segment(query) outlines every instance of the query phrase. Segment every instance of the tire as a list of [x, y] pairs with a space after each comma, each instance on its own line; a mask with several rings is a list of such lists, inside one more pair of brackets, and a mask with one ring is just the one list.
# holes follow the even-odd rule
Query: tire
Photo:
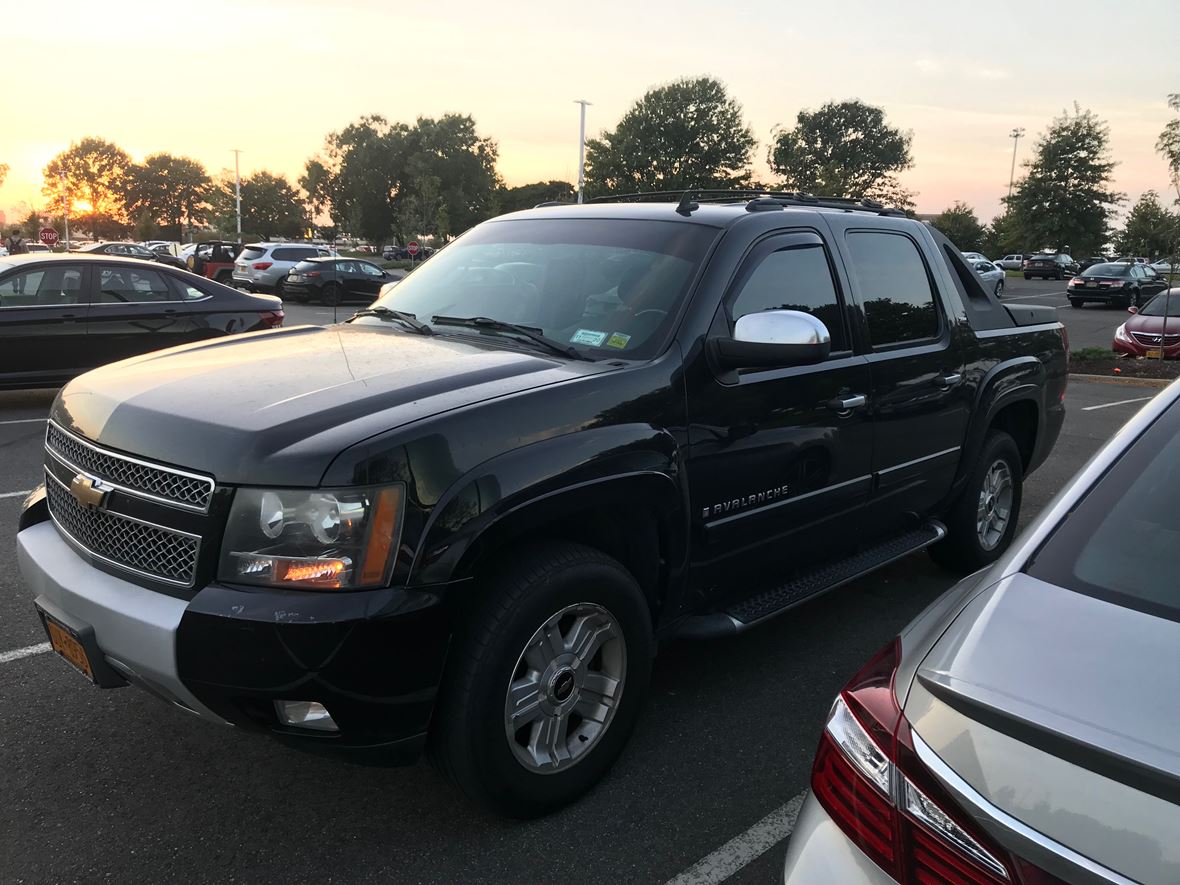
[[948, 532], [945, 539], [929, 548], [931, 557], [941, 566], [958, 573], [969, 573], [994, 562], [1007, 548], [1016, 532], [1022, 498], [1023, 466], [1019, 450], [1013, 438], [1006, 432], [993, 429], [988, 432], [963, 490], [944, 518]]
[[336, 283], [326, 283], [321, 290], [321, 300], [324, 305], [335, 306], [341, 304], [342, 298], [340, 288]]
[[1031, 279], [1032, 275], [1028, 273], [1024, 273], [1024, 278], [1026, 281]]
[[273, 294], [278, 297], [282, 297], [284, 288], [284, 280], [280, 277], [276, 282], [273, 288]]
[[1142, 307], [1141, 291], [1135, 288], [1128, 297], [1128, 301], [1127, 306]]
[[997, 281], [994, 290], [994, 294], [997, 299], [1002, 298], [1005, 286], [1004, 279], [1002, 278]]
[[1080, 300], [1071, 298], [1069, 301], [1069, 307], [1074, 308], [1080, 309], [1084, 303]]
[[1058, 269], [1054, 272], [1053, 279], [1060, 281], [1064, 279], [1064, 274], [1062, 270]]
[[223, 271], [218, 272], [215, 278], [215, 282], [221, 283], [221, 284], [233, 287], [233, 283], [232, 272], [223, 270]]
[[[486, 590], [458, 625], [435, 716], [429, 748], [432, 761], [471, 798], [499, 813], [518, 818], [533, 818], [563, 807], [588, 791], [605, 775], [623, 749], [646, 699], [655, 645], [647, 602], [633, 577], [617, 561], [592, 548], [563, 541], [527, 549], [491, 575]], [[517, 694], [532, 690], [533, 704], [517, 703], [517, 711], [530, 707], [534, 713], [511, 732], [509, 699], [515, 684]], [[541, 742], [561, 719], [564, 710], [564, 736], [547, 749]], [[585, 636], [585, 646], [607, 636], [588, 656], [578, 657], [568, 651]], [[555, 657], [544, 637], [555, 630], [566, 652]], [[607, 689], [618, 692], [610, 705], [594, 704], [592, 697], [607, 699]], [[602, 720], [581, 716], [592, 709]], [[603, 692], [590, 691], [591, 679]]]

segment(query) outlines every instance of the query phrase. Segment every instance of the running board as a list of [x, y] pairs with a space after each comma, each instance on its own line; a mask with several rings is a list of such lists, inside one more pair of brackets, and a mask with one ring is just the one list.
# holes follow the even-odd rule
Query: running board
[[823, 593], [841, 586], [912, 553], [923, 549], [945, 537], [946, 529], [942, 522], [932, 521], [850, 557], [818, 568], [780, 586], [731, 604], [720, 611], [690, 617], [679, 628], [676, 635], [689, 638], [714, 638], [738, 634]]

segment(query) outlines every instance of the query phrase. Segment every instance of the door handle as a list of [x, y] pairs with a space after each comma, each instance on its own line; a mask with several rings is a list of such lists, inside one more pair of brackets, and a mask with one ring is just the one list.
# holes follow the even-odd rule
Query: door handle
[[855, 408], [864, 407], [867, 403], [867, 397], [863, 394], [847, 394], [833, 398], [827, 402], [827, 407], [835, 411], [842, 412], [850, 411]]
[[961, 382], [963, 376], [959, 373], [944, 373], [935, 377], [934, 382], [935, 387], [944, 390], [950, 389]]

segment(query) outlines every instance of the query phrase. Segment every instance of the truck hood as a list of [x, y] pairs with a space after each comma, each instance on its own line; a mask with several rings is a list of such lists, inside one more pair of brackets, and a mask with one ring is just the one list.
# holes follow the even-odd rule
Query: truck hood
[[608, 370], [606, 363], [573, 362], [503, 347], [504, 340], [467, 336], [429, 337], [402, 332], [389, 325], [344, 324], [325, 327], [305, 326], [238, 336], [165, 350], [106, 366], [79, 377], [64, 388], [53, 406], [52, 419], [75, 433], [111, 448], [214, 475], [219, 483], [316, 485], [334, 455], [365, 438], [445, 411]]
[[995, 584], [972, 599], [921, 662], [904, 710], [915, 731], [954, 771], [990, 802], [1037, 831], [1137, 881], [1180, 881], [1180, 849], [1174, 837], [1180, 830], [1180, 705], [1174, 703], [1180, 623], [1132, 610], [1017, 574]]

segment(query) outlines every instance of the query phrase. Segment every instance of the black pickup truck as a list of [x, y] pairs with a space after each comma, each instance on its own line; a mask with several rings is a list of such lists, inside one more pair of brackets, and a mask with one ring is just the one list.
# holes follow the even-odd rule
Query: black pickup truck
[[54, 648], [101, 687], [136, 683], [190, 714], [257, 729], [302, 748], [377, 762], [410, 761], [425, 748], [468, 794], [511, 816], [541, 815], [589, 790], [619, 755], [643, 706], [658, 641], [736, 634], [888, 562], [923, 548], [951, 569], [973, 570], [996, 558], [1014, 536], [1024, 478], [1048, 456], [1062, 424], [1068, 357], [1054, 308], [999, 304], [939, 232], [876, 204], [781, 194], [702, 194], [577, 206], [546, 206], [478, 225], [347, 324], [294, 327], [172, 349], [103, 367], [71, 382], [54, 401], [46, 435], [45, 483], [23, 506], [18, 533], [19, 564]]

